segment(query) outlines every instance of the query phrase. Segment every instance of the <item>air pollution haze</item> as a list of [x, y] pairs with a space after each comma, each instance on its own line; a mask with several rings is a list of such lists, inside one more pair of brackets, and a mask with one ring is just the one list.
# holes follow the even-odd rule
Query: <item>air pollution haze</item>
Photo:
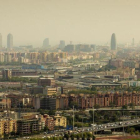
[[13, 36], [14, 40], [14, 46], [27, 45], [31, 44], [36, 47], [41, 47], [44, 39], [49, 37], [50, 41], [50, 44], [54, 45], [59, 43], [59, 40], [66, 40], [66, 44], [70, 41], [77, 43], [93, 43], [100, 44], [110, 42], [110, 37], [112, 33], [115, 33], [117, 37], [117, 42], [122, 43], [131, 42], [133, 36], [138, 43], [140, 40], [140, 21], [139, 17], [140, 9], [140, 0], [0, 0], [0, 32], [3, 38], [3, 45], [6, 46], [6, 42], [7, 36], [10, 32]]

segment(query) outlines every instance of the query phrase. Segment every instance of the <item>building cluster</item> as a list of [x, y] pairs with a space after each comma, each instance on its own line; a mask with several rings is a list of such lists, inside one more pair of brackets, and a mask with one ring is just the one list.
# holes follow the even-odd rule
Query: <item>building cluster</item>
[[41, 96], [35, 95], [37, 96], [26, 95], [22, 96], [20, 95], [10, 94], [6, 95], [6, 98], [2, 99], [1, 100], [0, 104], [1, 110], [8, 108], [8, 109], [15, 108], [26, 108], [41, 109], [52, 110], [63, 109], [61, 110], [72, 108], [73, 105], [76, 105], [77, 108], [82, 109], [92, 108], [93, 106], [98, 105], [101, 107], [108, 107], [112, 106], [112, 103], [115, 106], [120, 107], [124, 105], [128, 105], [132, 103], [133, 104], [137, 106], [140, 105], [140, 93], [135, 92], [129, 93], [131, 92], [123, 92], [121, 93], [117, 92], [115, 93], [106, 93], [88, 94], [72, 94], [68, 95], [66, 94], [62, 94], [58, 96]]
[[0, 135], [1, 139], [4, 135], [11, 135], [9, 134], [15, 135], [13, 134], [23, 135], [27, 135], [32, 133], [33, 134], [46, 130], [54, 130], [56, 128], [66, 128], [67, 122], [67, 121], [66, 117], [62, 116], [58, 115], [60, 114], [53, 115], [55, 116], [50, 116], [47, 114], [42, 115], [40, 114], [30, 113], [26, 113], [22, 115], [21, 114], [20, 118], [15, 119], [17, 118], [5, 117], [0, 119]]
[[111, 66], [113, 66], [117, 68], [121, 67], [122, 68], [128, 67], [131, 68], [139, 68], [140, 66], [140, 61], [138, 60], [133, 60], [129, 59], [131, 60], [127, 59], [123, 59], [115, 58], [114, 59], [110, 59], [109, 64]]
[[67, 53], [65, 52], [51, 52], [53, 53], [47, 52], [32, 52], [26, 53], [12, 52], [8, 53], [10, 52], [1, 52], [0, 55], [0, 63], [9, 63], [13, 62], [26, 63], [38, 64], [46, 62], [67, 62]]
[[64, 51], [67, 52], [72, 52], [70, 53], [75, 52], [81, 52], [79, 51], [84, 52], [91, 52], [96, 51], [96, 45], [92, 44], [91, 45], [87, 44], [78, 44], [74, 45], [72, 44], [68, 44], [70, 45], [65, 46]]
[[[140, 104], [140, 93], [132, 92], [134, 93], [123, 92], [125, 93], [121, 93], [115, 92], [117, 93], [109, 93], [103, 94], [103, 93], [95, 95], [80, 94], [78, 95], [73, 94], [69, 95], [62, 95], [57, 97], [53, 97], [43, 98], [43, 100], [38, 98], [35, 98], [36, 102], [35, 106], [36, 108], [39, 107], [45, 109], [45, 107], [49, 109], [49, 108], [54, 107], [54, 109], [67, 109], [73, 106], [74, 105], [76, 105], [77, 108], [82, 109], [92, 108], [93, 106], [98, 105], [101, 107], [108, 107], [112, 106], [112, 103], [115, 106], [120, 107], [124, 105], [130, 105], [132, 103], [134, 105], [139, 106]], [[48, 102], [48, 99], [52, 100]], [[48, 105], [45, 104], [48, 103]]]

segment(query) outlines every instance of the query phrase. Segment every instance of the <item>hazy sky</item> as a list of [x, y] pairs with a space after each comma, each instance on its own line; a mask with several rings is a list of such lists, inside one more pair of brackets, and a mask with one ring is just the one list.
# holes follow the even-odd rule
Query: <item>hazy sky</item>
[[138, 43], [140, 40], [140, 0], [0, 0], [0, 32], [3, 37], [3, 45], [7, 45], [6, 44], [7, 33], [12, 33], [14, 38], [14, 45], [25, 45], [32, 44], [37, 47], [42, 46], [43, 39], [49, 37], [51, 45], [58, 44], [59, 40], [66, 40], [66, 42], [72, 41], [75, 43], [95, 43], [97, 44], [110, 42], [111, 35], [114, 31], [116, 33], [117, 41], [121, 43], [126, 42], [131, 42], [133, 36]]

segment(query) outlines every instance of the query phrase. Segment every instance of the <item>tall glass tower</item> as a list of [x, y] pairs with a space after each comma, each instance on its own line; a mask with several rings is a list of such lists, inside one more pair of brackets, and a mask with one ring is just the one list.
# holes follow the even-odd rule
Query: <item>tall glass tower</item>
[[117, 48], [116, 41], [116, 37], [114, 32], [111, 37], [111, 50], [116, 50]]
[[12, 34], [8, 34], [7, 37], [7, 48], [12, 48], [13, 46], [13, 35]]

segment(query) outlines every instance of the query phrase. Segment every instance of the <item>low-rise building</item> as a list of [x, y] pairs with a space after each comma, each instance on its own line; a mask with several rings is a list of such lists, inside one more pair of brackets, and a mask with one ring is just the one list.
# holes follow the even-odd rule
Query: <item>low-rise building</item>
[[41, 78], [39, 78], [38, 81], [38, 85], [41, 86], [54, 86], [55, 84], [55, 80], [51, 78], [52, 79], [43, 77]]
[[54, 116], [55, 122], [55, 126], [57, 127], [61, 127], [66, 128], [67, 124], [67, 120], [66, 117], [62, 116], [61, 116], [57, 114], [58, 115]]

